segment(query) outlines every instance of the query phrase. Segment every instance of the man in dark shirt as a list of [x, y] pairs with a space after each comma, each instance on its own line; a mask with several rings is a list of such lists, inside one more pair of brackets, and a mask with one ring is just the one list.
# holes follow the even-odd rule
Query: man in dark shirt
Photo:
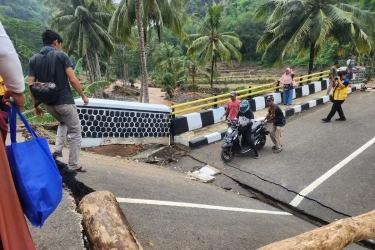
[[273, 95], [269, 95], [268, 97], [267, 95], [266, 101], [269, 107], [267, 116], [266, 117], [263, 121], [265, 125], [269, 122], [273, 122], [270, 134], [271, 139], [275, 145], [271, 148], [274, 150], [274, 153], [279, 153], [282, 151], [281, 138], [282, 128], [286, 123], [285, 117], [281, 109], [275, 104], [274, 103], [274, 99]]
[[[55, 150], [53, 154], [54, 157], [62, 157], [62, 150], [65, 144], [67, 133], [70, 135], [70, 147], [68, 169], [72, 172], [85, 172], [84, 167], [78, 166], [78, 162], [81, 146], [82, 137], [81, 136], [81, 125], [71, 90], [70, 85], [79, 93], [85, 105], [87, 105], [89, 101], [85, 95], [77, 78], [74, 74], [71, 61], [67, 55], [60, 51], [62, 46], [62, 37], [57, 33], [47, 29], [42, 35], [43, 47], [40, 52], [32, 57], [29, 62], [29, 72], [28, 85], [30, 86], [35, 82], [48, 82], [53, 81], [56, 85], [58, 89], [59, 95], [58, 99], [52, 103], [44, 104], [46, 111], [59, 121], [59, 125], [57, 131]], [[43, 113], [42, 109], [38, 106], [34, 111], [35, 115], [41, 117]], [[55, 59], [55, 66], [53, 78], [51, 80], [51, 64], [53, 59]], [[37, 102], [30, 92], [33, 104]]]
[[253, 118], [254, 120], [254, 115], [252, 111], [250, 109], [250, 105], [248, 101], [247, 100], [243, 100], [239, 105], [239, 111], [237, 115], [238, 122], [240, 126], [239, 129], [240, 134], [242, 134], [242, 140], [246, 140], [253, 150], [255, 155], [254, 156], [255, 159], [259, 159], [260, 157], [259, 153], [251, 137], [252, 123]]

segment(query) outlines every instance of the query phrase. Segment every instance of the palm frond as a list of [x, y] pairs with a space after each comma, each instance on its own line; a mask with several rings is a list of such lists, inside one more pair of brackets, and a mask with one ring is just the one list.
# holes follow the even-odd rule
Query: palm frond
[[84, 92], [86, 96], [91, 96], [91, 94], [95, 92], [95, 91], [99, 89], [110, 85], [111, 83], [107, 81], [97, 81], [99, 82], [94, 82], [92, 83], [84, 89]]

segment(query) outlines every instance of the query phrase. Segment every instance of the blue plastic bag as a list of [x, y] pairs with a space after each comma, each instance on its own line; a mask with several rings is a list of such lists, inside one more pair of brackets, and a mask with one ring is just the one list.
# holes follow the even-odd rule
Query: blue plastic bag
[[[24, 213], [32, 225], [41, 227], [50, 214], [56, 209], [62, 198], [62, 179], [52, 155], [46, 138], [39, 138], [29, 124], [23, 115], [13, 103], [9, 119], [10, 129], [11, 145], [7, 146], [7, 154], [14, 182], [21, 205]], [[17, 114], [18, 114], [33, 138], [24, 142], [16, 143], [16, 128]]]

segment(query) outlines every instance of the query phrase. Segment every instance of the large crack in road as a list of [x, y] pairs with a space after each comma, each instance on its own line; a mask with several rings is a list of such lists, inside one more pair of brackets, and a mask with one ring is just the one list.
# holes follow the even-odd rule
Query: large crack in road
[[[330, 224], [330, 222], [322, 219], [306, 212], [281, 200], [245, 183], [234, 177], [227, 174], [222, 171], [222, 175], [230, 179], [249, 192], [253, 195], [260, 201], [272, 206], [283, 211], [290, 213], [299, 218], [310, 223], [319, 227]], [[227, 166], [233, 168], [241, 172], [255, 177], [262, 181], [270, 184], [276, 186], [296, 195], [300, 195], [299, 192], [294, 191], [275, 182], [268, 180], [257, 175], [227, 163], [224, 164]], [[316, 200], [306, 196], [301, 195], [302, 197], [315, 203], [338, 214], [348, 218], [353, 216], [341, 212], [326, 205]], [[357, 242], [355, 243], [366, 248], [371, 249], [375, 249], [375, 242], [371, 239]], [[207, 164], [207, 163], [190, 155], [187, 154], [183, 156], [188, 156], [194, 160], [202, 164]]]
[[[57, 160], [55, 160], [57, 166], [60, 172], [63, 181], [64, 187], [69, 193], [73, 198], [75, 202], [77, 212], [80, 213], [79, 209], [78, 209], [80, 201], [81, 201], [83, 197], [91, 193], [96, 191], [90, 187], [79, 181], [75, 178], [76, 173], [74, 173], [68, 172], [68, 169], [67, 164], [61, 162]], [[87, 250], [91, 249], [83, 223], [81, 221], [81, 224], [83, 229], [82, 234], [82, 238], [84, 245], [84, 246]]]

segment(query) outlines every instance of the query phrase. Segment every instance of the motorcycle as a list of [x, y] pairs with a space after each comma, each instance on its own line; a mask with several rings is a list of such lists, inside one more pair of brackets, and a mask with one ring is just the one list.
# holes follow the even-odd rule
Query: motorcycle
[[[244, 140], [242, 135], [239, 139], [239, 124], [236, 119], [232, 121], [228, 119], [228, 127], [225, 135], [223, 139], [223, 142], [221, 154], [221, 159], [225, 162], [231, 162], [233, 159], [236, 153], [242, 153], [240, 154], [246, 153], [252, 150], [246, 139]], [[266, 142], [266, 135], [270, 134], [266, 129], [264, 123], [253, 120], [251, 134], [251, 136], [254, 142], [255, 147], [259, 150], [263, 148]]]

